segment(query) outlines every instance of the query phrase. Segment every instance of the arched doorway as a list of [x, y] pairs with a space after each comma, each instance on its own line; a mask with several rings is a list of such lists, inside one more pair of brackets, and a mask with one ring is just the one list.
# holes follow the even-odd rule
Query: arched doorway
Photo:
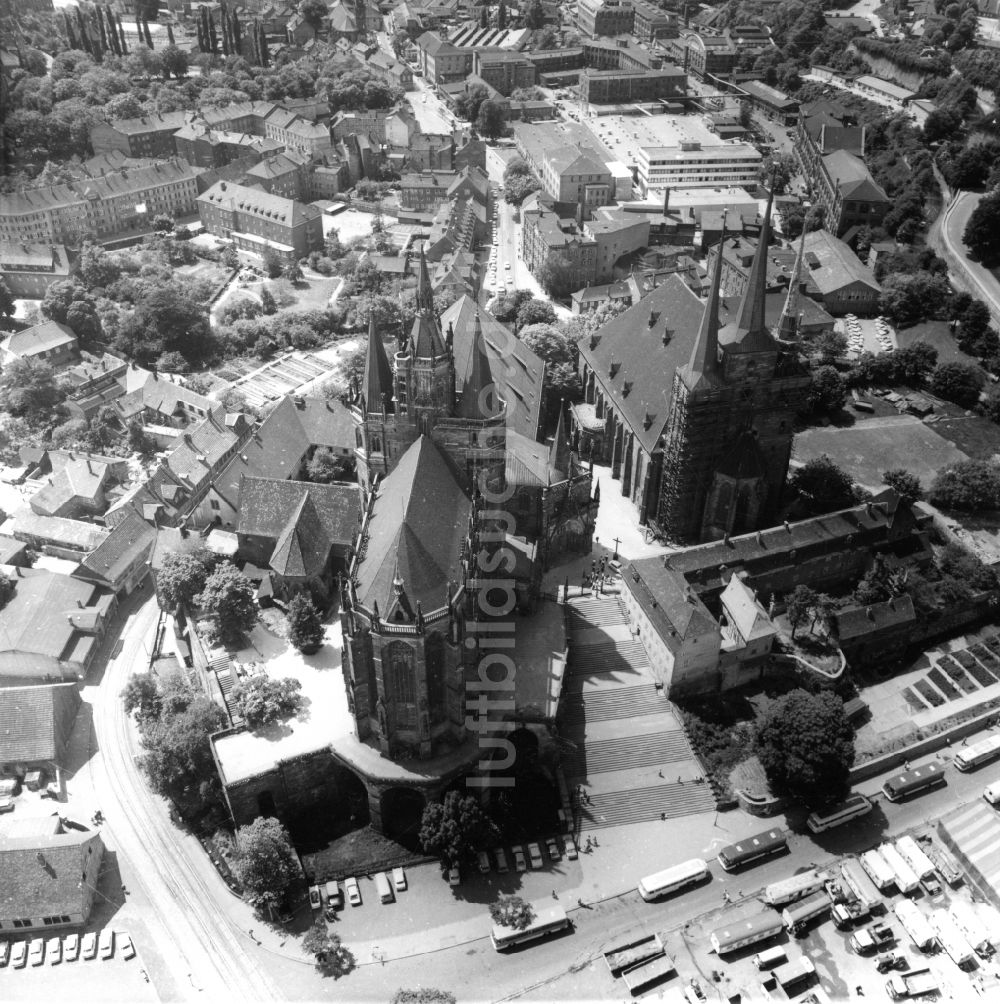
[[382, 829], [385, 834], [397, 840], [405, 846], [416, 849], [419, 842], [419, 831], [426, 800], [422, 792], [413, 788], [395, 787], [385, 790], [381, 797], [381, 807]]

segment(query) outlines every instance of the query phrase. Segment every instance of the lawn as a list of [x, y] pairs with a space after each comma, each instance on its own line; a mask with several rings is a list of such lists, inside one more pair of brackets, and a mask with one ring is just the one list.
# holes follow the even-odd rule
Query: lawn
[[900, 348], [905, 348], [921, 340], [937, 349], [939, 363], [956, 361], [978, 365], [977, 361], [960, 350], [954, 337], [950, 332], [948, 322], [944, 321], [926, 321], [908, 328], [896, 328], [897, 341]]

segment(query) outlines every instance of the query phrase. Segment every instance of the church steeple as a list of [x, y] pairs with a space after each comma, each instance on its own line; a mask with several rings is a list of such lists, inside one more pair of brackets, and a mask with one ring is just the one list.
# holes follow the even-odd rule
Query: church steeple
[[768, 254], [771, 230], [770, 223], [772, 212], [774, 188], [773, 182], [769, 192], [766, 208], [761, 225], [759, 243], [740, 304], [736, 322], [736, 328], [738, 340], [744, 335], [760, 333], [765, 327], [765, 314]]
[[418, 283], [416, 295], [416, 314], [411, 331], [412, 352], [415, 358], [432, 359], [445, 356], [447, 352], [440, 330], [439, 322], [434, 311], [433, 296], [424, 251], [421, 247]]
[[717, 248], [717, 255], [709, 292], [701, 324], [687, 369], [685, 381], [692, 390], [704, 383], [711, 382], [711, 376], [718, 370], [718, 343], [721, 278], [725, 238], [725, 213], [724, 211], [722, 231]]
[[795, 263], [792, 274], [785, 303], [776, 330], [776, 337], [782, 341], [794, 341], [798, 332], [798, 310], [801, 294], [802, 272], [805, 248], [805, 240], [811, 213], [807, 215], [804, 221]]
[[457, 414], [461, 417], [481, 420], [495, 418], [501, 413], [501, 405], [491, 368], [483, 334], [480, 315], [477, 308], [475, 316], [472, 347], [466, 372], [464, 376]]
[[549, 453], [549, 472], [550, 478], [554, 475], [560, 480], [565, 479], [570, 472], [571, 454], [570, 442], [565, 433], [564, 420], [564, 402], [560, 401], [559, 417], [556, 432]]
[[418, 283], [416, 294], [416, 312], [425, 311], [434, 312], [433, 298], [425, 254], [424, 247], [421, 246], [419, 262]]
[[362, 386], [363, 404], [364, 410], [377, 412], [393, 410], [392, 401], [392, 373], [381, 337], [376, 333], [373, 315], [370, 315], [367, 353]]

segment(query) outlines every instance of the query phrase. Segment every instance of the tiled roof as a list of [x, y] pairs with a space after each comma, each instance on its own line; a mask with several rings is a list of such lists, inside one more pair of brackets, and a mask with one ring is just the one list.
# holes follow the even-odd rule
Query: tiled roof
[[150, 372], [145, 374], [144, 380], [140, 386], [114, 402], [113, 406], [123, 418], [127, 419], [139, 414], [145, 409], [161, 414], [166, 417], [174, 417], [179, 410], [182, 403], [190, 409], [200, 410], [206, 416], [212, 407], [218, 407], [207, 398], [181, 385]]
[[[619, 316], [608, 321], [592, 339], [583, 338], [578, 349], [594, 372], [606, 395], [622, 413], [645, 450], [651, 453], [664, 430], [669, 410], [674, 371], [689, 362], [705, 308], [705, 301], [700, 300], [677, 275], [670, 275], [663, 283]], [[626, 381], [630, 386], [625, 394]]]
[[314, 206], [281, 196], [264, 192], [260, 189], [248, 187], [220, 180], [199, 197], [197, 201], [220, 206], [225, 209], [279, 222], [289, 227], [293, 227], [309, 220], [321, 217], [321, 211]]
[[156, 538], [156, 530], [136, 512], [132, 511], [112, 529], [110, 536], [81, 562], [83, 567], [96, 576], [113, 585], [129, 570], [142, 554], [147, 559], [151, 554]]
[[822, 157], [825, 169], [830, 179], [837, 183], [844, 196], [856, 199], [889, 202], [885, 192], [874, 180], [863, 160], [846, 150], [838, 150]]
[[756, 596], [755, 591], [746, 584], [739, 576], [734, 574], [720, 596], [720, 601], [730, 619], [744, 640], [749, 641], [775, 633], [774, 627]]
[[875, 603], [868, 606], [856, 606], [839, 611], [834, 618], [836, 633], [841, 641], [853, 640], [886, 628], [911, 623], [917, 620], [911, 597], [906, 593], [886, 601]]
[[29, 543], [35, 538], [56, 544], [63, 544], [72, 548], [87, 551], [94, 549], [107, 537], [108, 531], [97, 525], [73, 519], [40, 515], [27, 508], [16, 513], [12, 532], [14, 536]]
[[255, 477], [245, 477], [242, 482], [239, 498], [239, 520], [236, 531], [242, 535], [278, 538], [284, 532], [303, 498], [309, 497], [322, 529], [330, 544], [350, 544], [357, 529], [360, 506], [360, 490], [356, 484], [316, 484], [307, 482]]
[[241, 483], [245, 478], [269, 478], [282, 480], [297, 476], [304, 456], [312, 446], [354, 449], [354, 426], [349, 411], [340, 402], [314, 398], [294, 398], [285, 396], [275, 407], [260, 426], [215, 479], [213, 487], [232, 507], [238, 508]]
[[61, 515], [66, 508], [76, 504], [97, 505], [101, 499], [104, 488], [110, 477], [109, 464], [94, 462], [88, 459], [78, 459], [67, 464], [50, 478], [47, 484], [34, 495], [30, 501], [31, 508], [40, 514], [50, 516]]
[[819, 261], [819, 268], [809, 268], [809, 278], [823, 294], [832, 294], [855, 282], [861, 282], [880, 292], [881, 288], [871, 269], [861, 261], [848, 245], [826, 230], [809, 232], [805, 237], [805, 252], [815, 254]]
[[0, 915], [10, 918], [21, 917], [40, 917], [83, 914], [91, 895], [82, 885], [80, 876], [93, 875], [92, 855], [103, 856], [104, 847], [100, 834], [92, 831], [62, 830], [61, 824], [49, 825], [49, 832], [18, 836], [12, 833], [0, 834]]
[[0, 763], [33, 763], [47, 760], [64, 766], [64, 755], [80, 703], [80, 694], [76, 683], [63, 683], [18, 687], [0, 688]]
[[171, 450], [166, 459], [167, 466], [172, 474], [193, 488], [200, 486], [210, 477], [227, 452], [235, 446], [240, 437], [210, 414], [207, 418], [182, 434], [178, 442]]
[[461, 554], [468, 527], [471, 504], [435, 443], [428, 437], [423, 436], [404, 453], [396, 468], [381, 482], [368, 525], [368, 536], [363, 558], [356, 567], [358, 600], [369, 608], [377, 601], [381, 617], [392, 621], [397, 604], [394, 582], [397, 574], [414, 609], [419, 602], [425, 614], [444, 606], [449, 583], [461, 580]]
[[3, 349], [19, 357], [29, 356], [63, 346], [77, 343], [77, 336], [69, 326], [53, 321], [47, 321], [5, 336], [2, 343]]

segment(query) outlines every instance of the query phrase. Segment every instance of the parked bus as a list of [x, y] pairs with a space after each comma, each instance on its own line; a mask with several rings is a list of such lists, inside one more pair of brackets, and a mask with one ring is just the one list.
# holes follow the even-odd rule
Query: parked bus
[[994, 948], [988, 932], [974, 912], [971, 905], [961, 902], [952, 903], [950, 911], [951, 916], [959, 930], [980, 957], [988, 960], [994, 953]]
[[880, 846], [879, 851], [885, 861], [893, 871], [895, 883], [900, 892], [907, 895], [915, 891], [919, 886], [919, 877], [910, 866], [902, 855], [892, 843], [888, 842]]
[[937, 785], [945, 783], [943, 768], [936, 762], [930, 762], [919, 767], [908, 770], [887, 780], [884, 784], [882, 790], [886, 797], [891, 801], [897, 802], [920, 793]]
[[938, 941], [943, 949], [956, 965], [963, 969], [972, 965], [975, 959], [976, 954], [959, 927], [949, 913], [942, 910], [932, 912], [930, 923], [937, 935]]
[[932, 949], [936, 941], [936, 936], [934, 930], [921, 910], [911, 900], [900, 900], [892, 910], [914, 945], [919, 949], [926, 952]]
[[781, 829], [775, 828], [752, 836], [722, 848], [716, 858], [725, 870], [732, 871], [759, 859], [775, 854], [787, 849], [787, 837]]
[[675, 968], [673, 960], [665, 954], [632, 967], [622, 972], [621, 976], [627, 988], [633, 996], [639, 994], [654, 984], [667, 977]]
[[969, 746], [962, 748], [956, 753], [954, 760], [955, 765], [960, 771], [967, 772], [977, 767], [1000, 757], [1000, 735], [995, 735]]
[[856, 858], [843, 861], [841, 871], [845, 882], [857, 899], [870, 910], [878, 906], [882, 901], [879, 890]]
[[791, 934], [796, 935], [814, 918], [821, 915], [831, 908], [831, 899], [824, 891], [801, 900], [786, 907], [781, 913], [783, 924]]
[[769, 910], [744, 919], [730, 922], [725, 926], [714, 931], [710, 936], [712, 947], [720, 956], [758, 942], [766, 940], [782, 932], [784, 928], [780, 916]]
[[920, 879], [934, 875], [935, 870], [933, 864], [911, 835], [898, 838], [895, 842], [896, 848]]
[[780, 907], [804, 898], [824, 888], [828, 874], [811, 869], [785, 880], [770, 884], [765, 888], [763, 898], [766, 903], [773, 907]]
[[638, 885], [638, 891], [643, 900], [649, 902], [672, 893], [706, 878], [709, 874], [708, 866], [704, 860], [696, 858], [643, 878]]
[[895, 881], [895, 877], [891, 868], [878, 850], [873, 849], [861, 854], [859, 859], [862, 866], [879, 890], [884, 893]]
[[815, 972], [814, 965], [808, 957], [803, 956], [798, 959], [774, 970], [772, 974], [778, 984], [787, 995], [791, 996], [790, 990], [798, 984], [810, 978]]
[[491, 939], [495, 949], [501, 951], [523, 942], [540, 938], [557, 932], [569, 927], [570, 921], [564, 909], [557, 904], [534, 907], [535, 918], [525, 928], [520, 929], [498, 924], [493, 925]]
[[872, 804], [868, 798], [859, 793], [852, 793], [846, 800], [833, 808], [823, 813], [815, 812], [809, 815], [806, 822], [809, 829], [815, 834], [838, 826], [850, 820], [866, 814], [872, 810]]

